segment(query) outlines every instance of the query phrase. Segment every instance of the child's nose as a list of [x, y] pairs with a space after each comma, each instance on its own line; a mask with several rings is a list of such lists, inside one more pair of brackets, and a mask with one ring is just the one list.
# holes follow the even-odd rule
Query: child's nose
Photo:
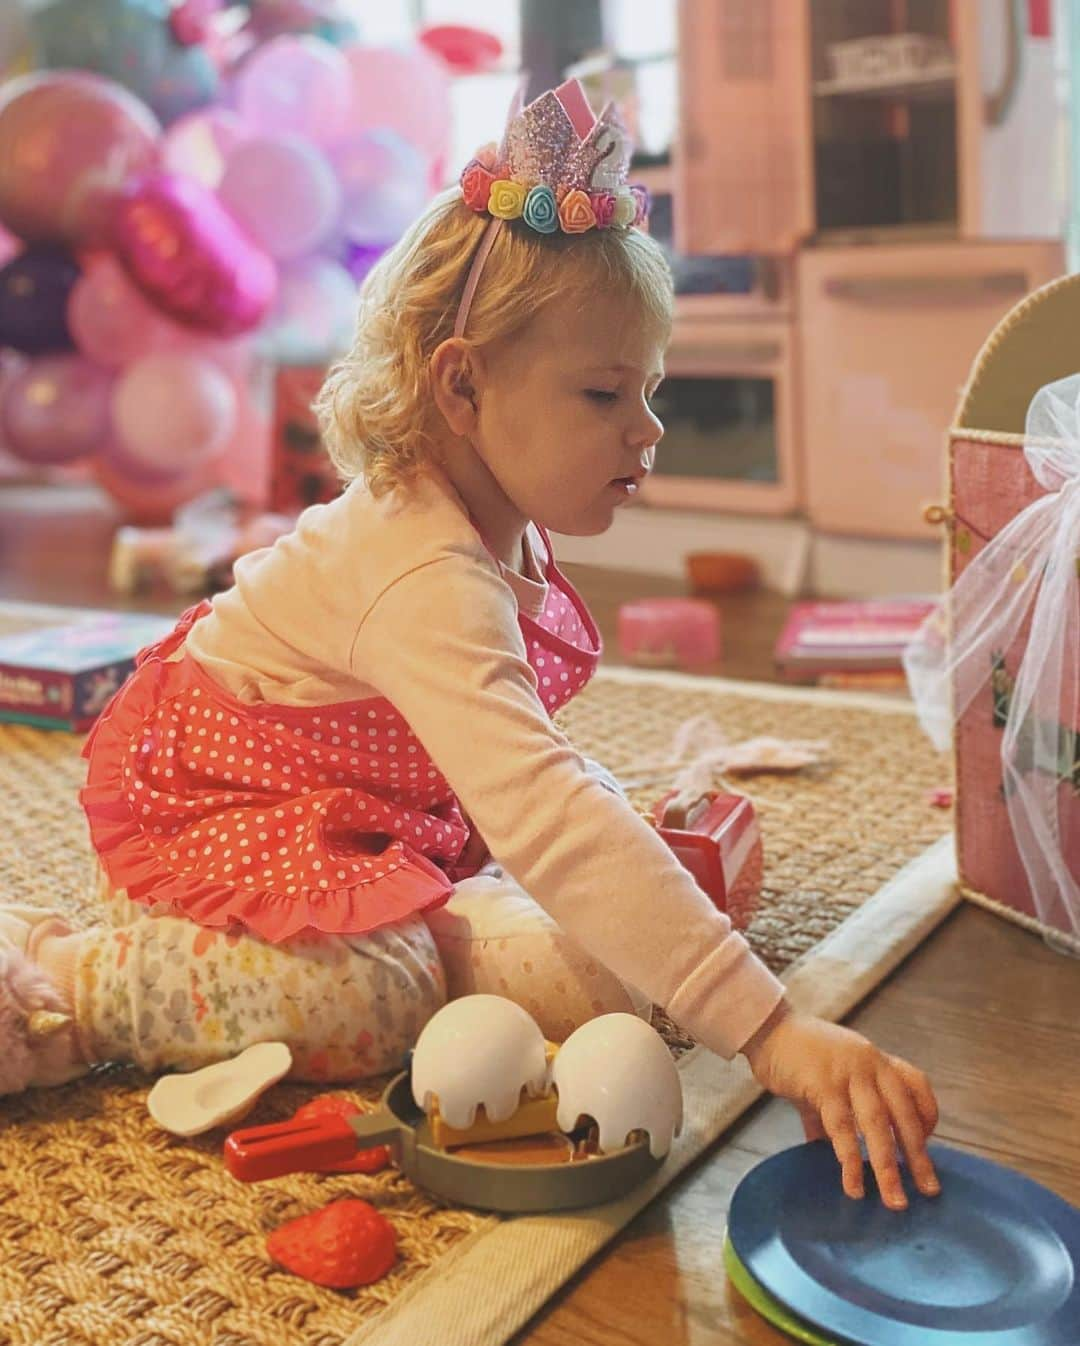
[[636, 420], [632, 433], [631, 442], [642, 450], [653, 451], [665, 433], [663, 424], [649, 406], [644, 405], [642, 416]]

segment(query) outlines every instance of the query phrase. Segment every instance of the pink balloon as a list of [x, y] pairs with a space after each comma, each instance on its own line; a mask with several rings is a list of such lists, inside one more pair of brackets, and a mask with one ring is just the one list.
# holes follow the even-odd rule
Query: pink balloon
[[5, 383], [0, 414], [3, 442], [11, 453], [27, 462], [50, 465], [71, 462], [96, 451], [107, 434], [112, 377], [108, 372], [80, 356], [67, 354], [43, 356], [28, 362]]
[[21, 249], [21, 244], [15, 236], [0, 226], [0, 268], [16, 256]]
[[139, 181], [125, 192], [114, 214], [113, 234], [117, 255], [136, 284], [156, 306], [179, 321], [222, 335], [233, 335], [258, 325], [273, 302], [277, 280], [273, 260], [246, 234], [210, 190], [197, 181], [177, 174], [159, 173]]
[[208, 107], [185, 115], [170, 125], [166, 131], [161, 146], [161, 161], [167, 170], [194, 178], [211, 190], [217, 189], [224, 174], [227, 157], [251, 132], [235, 113], [223, 107]]
[[86, 261], [82, 275], [74, 286], [68, 302], [67, 321], [69, 331], [81, 353], [102, 365], [118, 369], [158, 347], [165, 323], [143, 297], [113, 255], [99, 254]]
[[269, 492], [271, 413], [245, 370], [232, 379], [238, 407], [235, 424], [226, 448], [219, 455], [182, 470], [153, 467], [132, 457], [114, 434], [89, 465], [95, 477], [128, 517], [138, 522], [153, 523], [169, 522], [178, 507], [215, 487], [226, 486], [239, 498], [258, 509], [265, 509]]
[[237, 411], [235, 390], [228, 376], [212, 362], [194, 355], [183, 353], [150, 355], [129, 367], [119, 379], [112, 398], [113, 425], [120, 448], [127, 457], [152, 470], [175, 470], [192, 467], [221, 453], [234, 429]]
[[29, 241], [79, 243], [94, 239], [103, 226], [111, 195], [134, 174], [144, 172], [155, 164], [160, 126], [148, 108], [124, 88], [95, 74], [73, 71], [35, 73], [10, 81], [0, 89], [0, 219], [16, 234]]
[[[27, 362], [25, 357], [11, 349], [0, 347], [0, 409], [2, 409], [6, 390], [19, 370], [23, 368]], [[14, 456], [9, 454], [4, 444], [4, 435], [2, 418], [0, 414], [0, 482], [12, 476], [19, 477], [23, 475], [22, 465]]]
[[97, 462], [122, 478], [128, 485], [153, 489], [191, 482], [199, 469], [154, 467], [127, 453], [121, 441], [113, 433], [107, 439], [97, 455]]
[[67, 324], [75, 344], [84, 355], [105, 367], [122, 368], [152, 353], [184, 353], [208, 359], [231, 374], [245, 369], [251, 357], [251, 340], [244, 338], [218, 339], [196, 329], [173, 322], [148, 304], [112, 254], [91, 254], [83, 263], [84, 271], [73, 290], [68, 304]]
[[211, 483], [205, 468], [154, 482], [132, 476], [122, 457], [118, 459], [110, 449], [106, 455], [91, 460], [91, 470], [96, 480], [120, 507], [122, 515], [136, 524], [159, 524], [171, 522], [175, 510], [207, 489]]
[[353, 45], [344, 51], [353, 75], [353, 103], [349, 123], [349, 132], [378, 129], [391, 130], [420, 149], [432, 160], [443, 158], [448, 154], [451, 123], [450, 80], [446, 65], [423, 46], [408, 48], [381, 48]]
[[233, 378], [245, 372], [252, 357], [252, 338], [245, 337], [229, 340], [209, 338], [193, 329], [162, 319], [155, 337], [151, 353], [160, 354], [168, 353], [189, 355], [211, 363]]
[[311, 144], [296, 135], [257, 137], [240, 144], [230, 155], [219, 191], [220, 199], [245, 228], [271, 255], [280, 260], [292, 260], [315, 250], [333, 232], [341, 211], [341, 190], [327, 158]]
[[242, 118], [258, 133], [272, 135], [295, 133], [322, 144], [340, 135], [346, 129], [352, 93], [352, 78], [349, 65], [339, 49], [319, 37], [281, 35], [259, 46], [240, 66], [235, 79], [235, 103]]
[[238, 414], [233, 434], [224, 452], [214, 461], [215, 483], [229, 487], [238, 498], [260, 508], [266, 508], [269, 494], [271, 462], [271, 410], [253, 386], [251, 380], [239, 378], [234, 383], [238, 400]]

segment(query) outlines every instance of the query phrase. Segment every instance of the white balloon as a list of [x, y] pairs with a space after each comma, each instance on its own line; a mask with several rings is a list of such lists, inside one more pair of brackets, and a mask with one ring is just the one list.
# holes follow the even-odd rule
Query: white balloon
[[394, 243], [423, 209], [430, 195], [428, 161], [421, 151], [393, 131], [373, 130], [358, 133], [331, 146], [328, 154], [342, 190], [341, 229], [347, 241], [358, 244]]
[[351, 342], [357, 306], [357, 286], [347, 269], [328, 258], [313, 256], [282, 267], [279, 273], [278, 293], [274, 309], [257, 337], [262, 354], [284, 364], [313, 364], [325, 362], [341, 354]]

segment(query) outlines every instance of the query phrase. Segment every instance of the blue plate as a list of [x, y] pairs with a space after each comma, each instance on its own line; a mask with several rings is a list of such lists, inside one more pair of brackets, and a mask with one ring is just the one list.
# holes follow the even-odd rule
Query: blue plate
[[910, 1208], [900, 1213], [883, 1208], [868, 1164], [865, 1200], [853, 1202], [842, 1194], [838, 1164], [827, 1141], [793, 1147], [764, 1161], [742, 1179], [731, 1200], [728, 1233], [740, 1263], [764, 1290], [810, 1324], [858, 1346], [1080, 1346], [1080, 1211], [1040, 1185], [986, 1159], [937, 1145], [929, 1147], [944, 1189], [938, 1198], [922, 1198], [904, 1173]]

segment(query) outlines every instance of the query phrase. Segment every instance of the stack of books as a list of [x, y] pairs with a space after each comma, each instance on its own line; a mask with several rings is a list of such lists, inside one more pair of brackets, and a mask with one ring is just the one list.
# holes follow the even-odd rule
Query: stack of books
[[775, 647], [774, 658], [778, 673], [784, 680], [838, 687], [900, 688], [906, 685], [901, 660], [903, 650], [938, 602], [929, 596], [864, 600], [835, 600], [795, 602]]

